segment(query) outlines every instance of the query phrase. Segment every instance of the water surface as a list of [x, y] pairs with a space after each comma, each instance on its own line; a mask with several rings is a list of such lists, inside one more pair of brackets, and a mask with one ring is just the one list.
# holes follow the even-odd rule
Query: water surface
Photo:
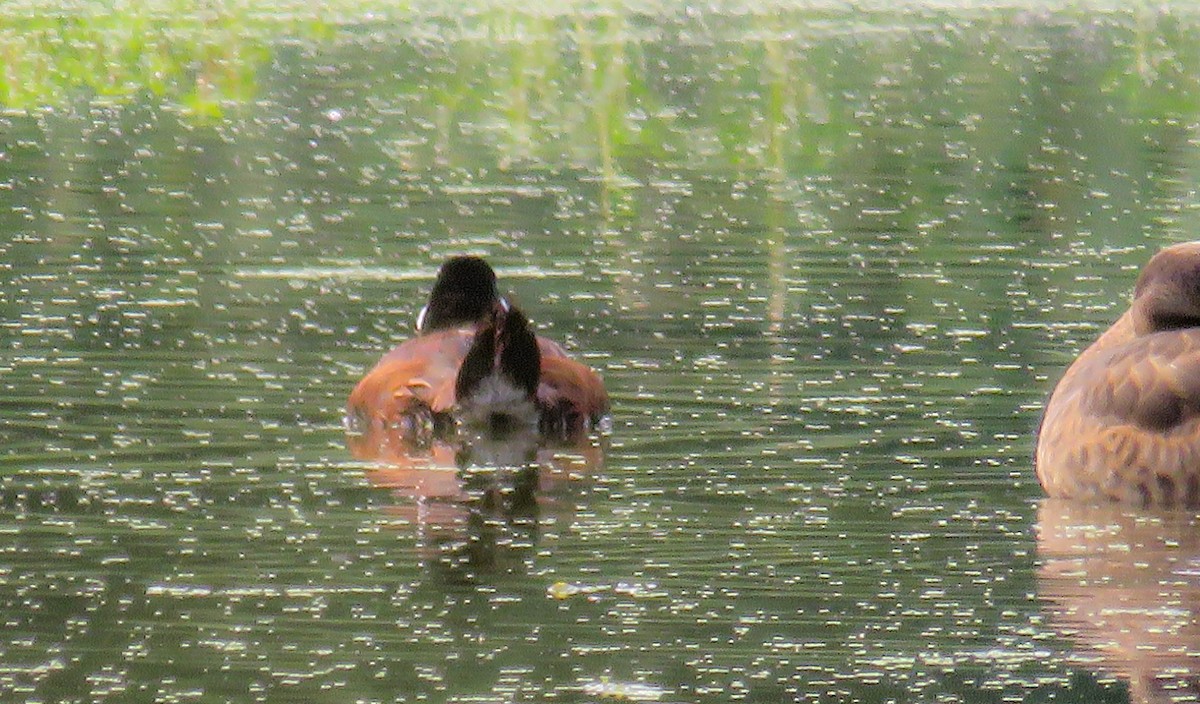
[[[1062, 367], [1121, 311], [1138, 268], [1161, 245], [1194, 237], [1200, 96], [1196, 16], [1179, 9], [904, 8], [599, 6], [544, 13], [488, 4], [460, 14], [373, 9], [368, 4], [321, 9], [103, 10], [65, 24], [19, 5], [0, 24], [0, 55], [25, 57], [0, 75], [0, 435], [0, 697], [6, 701], [808, 701], [817, 702], [1196, 701], [1194, 623], [1193, 546], [1186, 529], [1127, 514], [1064, 510], [1042, 501], [1030, 460], [1040, 405]], [[537, 477], [353, 458], [341, 430], [342, 404], [357, 379], [386, 349], [407, 337], [441, 258], [458, 251], [485, 254], [536, 325], [603, 373], [614, 402], [613, 430], [598, 448], [546, 461]]]

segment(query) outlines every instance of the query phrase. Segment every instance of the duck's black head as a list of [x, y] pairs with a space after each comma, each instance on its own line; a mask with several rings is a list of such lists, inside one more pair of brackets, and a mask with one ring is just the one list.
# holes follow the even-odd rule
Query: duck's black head
[[482, 258], [471, 256], [457, 256], [447, 260], [440, 269], [428, 302], [419, 315], [417, 321], [417, 331], [421, 333], [473, 324], [485, 318], [498, 303], [507, 309], [507, 303], [498, 291], [495, 273]]

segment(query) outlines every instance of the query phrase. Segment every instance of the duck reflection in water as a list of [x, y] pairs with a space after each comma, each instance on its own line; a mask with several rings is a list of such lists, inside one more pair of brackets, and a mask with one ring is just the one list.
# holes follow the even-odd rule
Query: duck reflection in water
[[572, 443], [545, 441], [539, 434], [524, 431], [499, 434], [487, 433], [463, 437], [462, 433], [419, 444], [408, 443], [394, 435], [382, 438], [372, 434], [348, 437], [352, 454], [358, 459], [374, 463], [366, 475], [373, 485], [390, 491], [397, 501], [385, 510], [397, 520], [415, 528], [420, 557], [448, 583], [475, 582], [482, 574], [523, 570], [539, 538], [539, 532], [547, 526], [568, 522], [574, 509], [573, 490], [600, 468], [604, 457], [602, 435], [581, 436]]
[[1039, 509], [1037, 530], [1038, 592], [1053, 630], [1079, 648], [1081, 659], [1093, 663], [1098, 657], [1103, 669], [1128, 681], [1132, 703], [1200, 702], [1200, 518], [1190, 513], [1136, 510], [1116, 504], [1089, 505], [1060, 499], [1047, 499]]
[[1069, 366], [1049, 399], [1038, 434], [1036, 453], [1036, 473], [1048, 496], [1113, 501], [1144, 506], [1200, 508], [1200, 241], [1169, 246], [1152, 257], [1137, 280], [1131, 307]]
[[[414, 522], [433, 539], [425, 542], [439, 553], [458, 549], [470, 569], [494, 569], [498, 542], [530, 544], [536, 535], [539, 495], [550, 485], [596, 468], [602, 456], [599, 432], [607, 430], [608, 396], [596, 372], [569, 357], [559, 345], [534, 333], [527, 317], [498, 293], [494, 271], [481, 259], [456, 256], [442, 265], [430, 299], [417, 320], [418, 336], [390, 351], [357, 385], [348, 400], [346, 422], [349, 448], [356, 458], [380, 463], [371, 480], [415, 501]], [[527, 535], [516, 540], [503, 526], [522, 528]]]

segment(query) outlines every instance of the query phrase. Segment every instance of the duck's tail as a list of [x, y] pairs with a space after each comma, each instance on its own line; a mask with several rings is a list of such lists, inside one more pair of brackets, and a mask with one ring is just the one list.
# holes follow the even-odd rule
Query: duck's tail
[[516, 308], [497, 305], [479, 329], [460, 367], [455, 383], [457, 418], [465, 425], [494, 434], [511, 432], [537, 426], [539, 415], [536, 398], [540, 376], [541, 358], [537, 340], [526, 317]]

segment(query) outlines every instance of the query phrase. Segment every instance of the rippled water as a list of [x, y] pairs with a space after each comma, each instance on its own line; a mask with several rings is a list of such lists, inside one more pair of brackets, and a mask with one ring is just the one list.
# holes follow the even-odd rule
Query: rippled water
[[[0, 118], [0, 612], [0, 699], [7, 701], [514, 701], [815, 702], [1196, 701], [1195, 544], [1187, 520], [1044, 503], [1030, 461], [1040, 404], [1060, 369], [1121, 310], [1139, 265], [1161, 245], [1194, 236], [1200, 97], [1195, 18], [1180, 11], [855, 11], [835, 6], [771, 11], [525, 13], [515, 10], [407, 19], [365, 13], [313, 27], [293, 18], [252, 36], [245, 54], [183, 64], [178, 77], [117, 97], [54, 70], [36, 108], [13, 103]], [[442, 257], [462, 250], [485, 254], [540, 329], [601, 370], [614, 400], [613, 431], [596, 446], [542, 457], [537, 475], [478, 467], [458, 473], [449, 454], [357, 461], [342, 436], [341, 407], [358, 377], [409, 331]]]

